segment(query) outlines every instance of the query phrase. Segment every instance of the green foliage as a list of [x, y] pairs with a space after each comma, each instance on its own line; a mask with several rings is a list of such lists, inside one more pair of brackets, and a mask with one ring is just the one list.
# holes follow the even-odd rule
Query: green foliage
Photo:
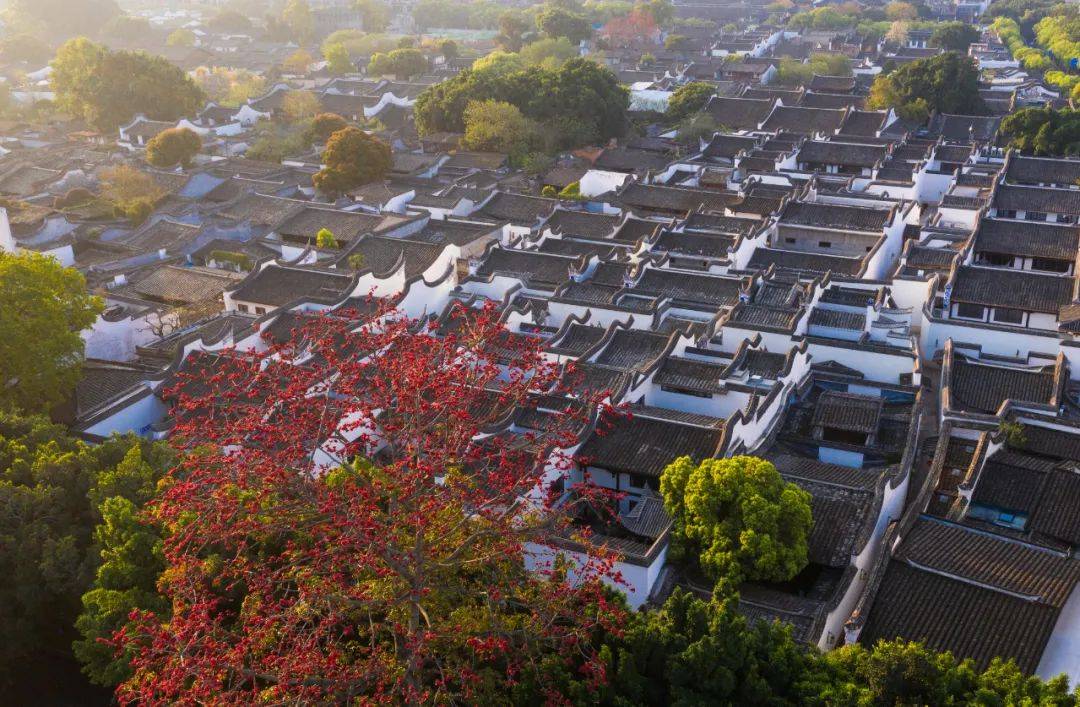
[[868, 104], [873, 108], [893, 108], [910, 112], [922, 107], [915, 102], [922, 99], [927, 110], [953, 114], [981, 115], [986, 113], [986, 107], [978, 92], [978, 71], [972, 59], [954, 52], [947, 52], [942, 54], [906, 64], [888, 75], [879, 75], [873, 84]]
[[583, 198], [580, 192], [580, 181], [575, 181], [566, 186], [558, 192], [558, 198], [566, 200], [582, 200]]
[[347, 261], [350, 268], [354, 270], [362, 270], [365, 266], [365, 259], [363, 253], [354, 253], [348, 257]]
[[470, 102], [467, 106], [465, 113], [465, 130], [461, 145], [467, 149], [501, 153], [513, 156], [517, 158], [529, 153], [535, 144], [536, 130], [531, 121], [524, 117], [517, 107], [509, 103], [491, 100]]
[[112, 647], [100, 643], [128, 622], [129, 613], [135, 609], [151, 611], [162, 616], [167, 615], [168, 605], [156, 590], [157, 581], [164, 569], [161, 542], [162, 529], [150, 520], [140, 517], [140, 509], [150, 500], [171, 460], [171, 452], [163, 445], [131, 445], [120, 463], [101, 472], [87, 495], [92, 507], [96, 509], [101, 519], [94, 532], [94, 540], [100, 551], [101, 564], [97, 570], [93, 584], [81, 599], [83, 609], [75, 624], [82, 637], [71, 647], [93, 683], [111, 687], [128, 676], [129, 654], [116, 656]]
[[210, 253], [208, 258], [220, 263], [229, 263], [234, 265], [240, 270], [251, 270], [253, 265], [250, 258], [247, 254], [214, 249]]
[[350, 58], [348, 50], [341, 44], [333, 44], [329, 45], [324, 45], [323, 50], [324, 59], [328, 62], [327, 70], [334, 75], [342, 75], [351, 72], [355, 70]]
[[360, 30], [352, 29], [342, 29], [332, 33], [322, 42], [322, 50], [324, 54], [329, 46], [340, 45], [344, 47], [352, 58], [363, 56], [369, 57], [376, 53], [385, 53], [397, 48], [397, 41], [392, 37], [377, 33], [366, 33]]
[[13, 63], [18, 62], [27, 62], [28, 64], [43, 65], [53, 57], [53, 51], [49, 45], [37, 37], [29, 34], [17, 34], [0, 40], [0, 60]]
[[203, 93], [183, 71], [161, 57], [126, 51], [113, 52], [82, 37], [63, 44], [53, 61], [51, 81], [60, 107], [68, 113], [84, 118], [100, 130], [112, 131], [139, 112], [154, 120], [176, 120], [201, 108], [204, 101]]
[[434, 28], [481, 29], [496, 29], [499, 25], [501, 15], [505, 10], [505, 5], [494, 0], [455, 1], [449, 0], [421, 0], [413, 8], [413, 18], [421, 32]]
[[166, 39], [167, 46], [174, 46], [191, 47], [195, 45], [197, 37], [191, 30], [180, 28], [170, 33]]
[[323, 154], [324, 169], [313, 176], [314, 186], [325, 194], [336, 195], [358, 186], [382, 179], [389, 170], [392, 163], [390, 147], [385, 143], [355, 127], [348, 127], [334, 133], [330, 138]]
[[557, 69], [571, 59], [579, 55], [577, 47], [564, 37], [555, 39], [547, 38], [538, 40], [525, 46], [519, 52], [525, 66], [531, 66], [538, 65], [548, 69]]
[[529, 31], [532, 25], [525, 13], [519, 10], [507, 10], [499, 15], [498, 22], [499, 34], [496, 39], [500, 47], [507, 51], [516, 52], [522, 47], [524, 35]]
[[285, 125], [263, 121], [256, 128], [254, 132], [254, 138], [245, 154], [248, 158], [261, 161], [279, 162], [287, 156], [300, 154], [308, 150], [311, 145], [311, 136], [308, 124]]
[[69, 190], [66, 194], [55, 197], [53, 201], [53, 207], [61, 210], [76, 207], [83, 206], [97, 199], [90, 190], [80, 187]]
[[669, 99], [665, 116], [672, 122], [679, 122], [686, 119], [702, 110], [716, 91], [713, 85], [703, 82], [691, 82], [681, 86], [675, 90]]
[[1024, 675], [1014, 663], [996, 659], [980, 674], [971, 661], [958, 661], [949, 653], [936, 653], [916, 643], [882, 641], [869, 649], [857, 643], [816, 657], [811, 671], [804, 677], [802, 693], [815, 704], [873, 705], [934, 705], [957, 704], [1003, 705], [1076, 705], [1076, 696], [1070, 694], [1064, 676], [1046, 682]]
[[556, 198], [558, 195], [558, 190], [554, 186], [550, 185], [545, 185], [541, 191], [541, 195], [548, 198]]
[[127, 15], [118, 15], [107, 22], [101, 29], [101, 35], [106, 38], [129, 42], [136, 41], [147, 36], [152, 31], [149, 21], [143, 18]]
[[739, 456], [728, 459], [707, 459], [696, 465], [689, 457], [681, 457], [669, 465], [661, 475], [661, 490], [667, 510], [674, 520], [673, 551], [688, 560], [697, 558], [703, 570], [715, 581], [734, 581], [738, 578], [753, 580], [784, 581], [792, 578], [806, 566], [809, 534], [812, 524], [810, 495], [794, 484], [785, 482], [771, 462], [754, 457]]
[[834, 8], [826, 6], [798, 13], [788, 21], [788, 27], [792, 29], [835, 30], [847, 28], [856, 24], [856, 17]]
[[935, 27], [930, 39], [931, 46], [939, 47], [949, 51], [954, 51], [966, 54], [971, 43], [978, 41], [981, 36], [978, 28], [965, 22], [954, 21], [939, 24]]
[[1058, 111], [1050, 108], [1026, 108], [1009, 115], [1001, 122], [1000, 135], [1007, 139], [1010, 146], [1030, 155], [1066, 157], [1080, 155], [1080, 111], [1068, 109]]
[[68, 655], [83, 592], [88, 589], [102, 560], [93, 529], [100, 519], [98, 506], [107, 498], [126, 497], [139, 504], [145, 501], [168, 461], [164, 450], [132, 438], [115, 437], [91, 447], [67, 435], [63, 429], [40, 417], [21, 417], [0, 411], [0, 574], [0, 631], [4, 640], [0, 646], [0, 685], [14, 677], [28, 679], [24, 672], [48, 656]]
[[428, 88], [418, 98], [414, 110], [420, 134], [464, 131], [464, 112], [469, 102], [491, 100], [509, 103], [516, 106], [524, 116], [536, 122], [550, 148], [558, 149], [599, 142], [625, 134], [627, 127], [628, 92], [608, 69], [586, 59], [573, 58], [556, 70], [533, 66], [522, 70], [499, 71], [475, 68], [461, 72], [453, 78]]
[[356, 0], [355, 4], [361, 15], [363, 23], [363, 27], [370, 32], [381, 32], [385, 31], [390, 22], [391, 12], [386, 3], [381, 0]]
[[326, 228], [321, 228], [316, 235], [316, 247], [323, 249], [335, 249], [340, 247], [336, 238], [332, 232]]
[[290, 33], [290, 38], [301, 45], [308, 44], [314, 35], [314, 21], [310, 7], [306, 0], [289, 0], [281, 14], [281, 20]]
[[147, 143], [146, 150], [147, 161], [156, 167], [167, 168], [179, 165], [188, 167], [192, 160], [202, 147], [202, 141], [198, 134], [187, 128], [170, 128], [159, 133]]
[[222, 67], [203, 67], [196, 68], [191, 74], [193, 79], [208, 99], [229, 107], [238, 107], [251, 98], [261, 95], [265, 89], [265, 79], [247, 70]]
[[438, 43], [438, 51], [446, 60], [451, 60], [458, 57], [460, 53], [458, 43], [451, 39], [446, 39]]
[[322, 113], [315, 116], [312, 120], [308, 130], [308, 138], [310, 143], [324, 143], [336, 132], [348, 127], [348, 123], [342, 116], [332, 113]]
[[1012, 20], [1020, 31], [1025, 37], [1031, 38], [1034, 25], [1045, 16], [1058, 4], [1058, 0], [996, 0], [990, 4], [983, 18], [1007, 18]]
[[722, 131], [722, 126], [710, 115], [706, 113], [698, 113], [688, 117], [678, 124], [676, 131], [676, 138], [680, 143], [692, 145], [695, 150], [698, 146], [700, 140], [709, 138], [717, 132]]
[[0, 340], [0, 409], [17, 409], [29, 412], [43, 412], [67, 398], [79, 379], [84, 348], [81, 332], [92, 325], [103, 308], [102, 300], [88, 294], [84, 277], [76, 270], [63, 267], [52, 256], [26, 251], [15, 254], [0, 251], [0, 331], [4, 332]]
[[221, 10], [206, 22], [207, 27], [213, 31], [223, 33], [250, 33], [252, 29], [252, 24], [250, 18], [246, 15], [235, 10], [227, 9]]
[[1065, 7], [1054, 14], [1041, 19], [1034, 27], [1036, 41], [1040, 47], [1047, 51], [1058, 62], [1063, 66], [1068, 66], [1073, 59], [1080, 58], [1080, 18], [1077, 14], [1075, 7]]
[[844, 55], [827, 53], [813, 53], [805, 63], [789, 57], [781, 59], [774, 82], [780, 85], [794, 87], [807, 85], [815, 75], [838, 76], [850, 76], [852, 72], [851, 60]]
[[813, 666], [814, 654], [794, 643], [789, 628], [777, 623], [751, 623], [737, 611], [734, 600], [722, 596], [706, 602], [677, 588], [660, 609], [633, 615], [621, 638], [609, 637], [603, 655], [610, 657], [607, 669], [611, 681], [600, 703], [612, 705], [798, 704], [799, 682]]
[[372, 75], [394, 75], [399, 78], [406, 79], [424, 73], [428, 68], [427, 59], [419, 49], [411, 48], [401, 48], [385, 53], [378, 53], [372, 56], [368, 68], [368, 73]]
[[98, 34], [106, 24], [122, 12], [115, 0], [8, 0], [4, 18], [7, 32], [12, 34], [27, 33], [61, 42], [72, 37]]
[[664, 47], [666, 50], [676, 52], [689, 50], [693, 44], [690, 38], [684, 35], [676, 34], [669, 34], [664, 41]]
[[565, 37], [572, 43], [577, 44], [592, 36], [592, 29], [588, 19], [583, 15], [566, 9], [554, 3], [548, 2], [536, 15], [536, 28], [549, 38]]
[[[1047, 705], [1074, 707], [1079, 703], [1064, 675], [1048, 681], [1023, 674], [1014, 662], [995, 660], [981, 674], [971, 661], [958, 661], [947, 653], [938, 653], [914, 643], [882, 641], [872, 647], [855, 644], [823, 654], [813, 647], [796, 644], [788, 626], [778, 622], [751, 621], [738, 611], [736, 595], [717, 594], [710, 600], [702, 600], [677, 587], [661, 607], [629, 615], [618, 633], [601, 632], [594, 643], [608, 683], [595, 686], [563, 656], [553, 656], [543, 667], [548, 674], [559, 677], [560, 691], [572, 704], [598, 704], [612, 707], [686, 705], [805, 705], [824, 707], [838, 705]], [[526, 680], [512, 696], [512, 703], [541, 703], [534, 686]]]
[[122, 164], [103, 170], [101, 174], [102, 195], [105, 200], [112, 204], [118, 215], [127, 217], [134, 224], [139, 224], [145, 221], [153, 211], [157, 203], [164, 196], [165, 192], [152, 176], [129, 165]]

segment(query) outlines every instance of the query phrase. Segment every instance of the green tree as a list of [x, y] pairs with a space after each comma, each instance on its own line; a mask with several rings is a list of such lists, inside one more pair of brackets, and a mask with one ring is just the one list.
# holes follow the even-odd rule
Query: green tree
[[548, 2], [536, 15], [536, 28], [548, 37], [553, 38], [566, 37], [570, 42], [577, 44], [592, 36], [592, 30], [588, 19], [582, 15], [568, 10], [556, 4]]
[[146, 150], [147, 161], [152, 165], [163, 168], [173, 167], [179, 164], [185, 168], [190, 166], [192, 160], [202, 148], [202, 141], [198, 134], [188, 128], [170, 128], [159, 133], [147, 143]]
[[519, 51], [523, 44], [523, 35], [530, 30], [530, 24], [525, 14], [519, 10], [507, 10], [498, 17], [499, 36], [495, 39], [504, 50], [514, 52]]
[[389, 170], [392, 163], [390, 147], [385, 143], [355, 127], [348, 127], [335, 133], [330, 137], [323, 155], [324, 168], [312, 177], [316, 188], [327, 194], [336, 195], [358, 186], [382, 179]]
[[170, 33], [166, 39], [166, 45], [170, 46], [193, 47], [196, 42], [196, 35], [191, 30], [180, 28]]
[[692, 149], [697, 149], [700, 140], [711, 138], [715, 133], [723, 130], [723, 126], [719, 124], [713, 116], [703, 112], [690, 115], [677, 125], [676, 138], [681, 143], [690, 145]]
[[120, 463], [99, 473], [88, 495], [92, 507], [96, 509], [101, 519], [94, 531], [94, 539], [101, 561], [92, 584], [81, 598], [82, 610], [74, 624], [82, 637], [73, 643], [73, 651], [93, 683], [104, 686], [114, 686], [129, 676], [129, 653], [117, 655], [112, 647], [102, 642], [128, 623], [128, 617], [134, 609], [151, 611], [160, 616], [167, 616], [168, 606], [156, 589], [158, 579], [165, 567], [162, 552], [162, 526], [141, 513], [141, 509], [153, 496], [170, 458], [167, 448], [159, 445], [146, 452], [137, 445], [133, 445]]
[[383, 2], [379, 0], [356, 0], [356, 6], [359, 10], [362, 18], [364, 29], [369, 32], [384, 32], [389, 25], [391, 14], [389, 7]]
[[959, 21], [941, 23], [935, 26], [930, 39], [931, 46], [939, 47], [949, 51], [954, 51], [966, 54], [971, 43], [978, 41], [980, 37], [980, 33], [977, 27], [968, 23]]
[[348, 123], [342, 116], [332, 113], [321, 113], [314, 117], [309, 128], [309, 138], [312, 143], [324, 143], [335, 133], [347, 127]]
[[311, 53], [303, 49], [298, 49], [283, 60], [282, 66], [287, 72], [300, 75], [306, 74], [310, 66], [315, 60]]
[[669, 99], [666, 116], [670, 122], [679, 122], [702, 110], [709, 100], [715, 93], [715, 86], [704, 82], [691, 82], [681, 86], [675, 90]]
[[314, 22], [310, 7], [306, 0], [289, 0], [282, 12], [281, 20], [288, 29], [292, 39], [303, 45], [311, 41], [314, 35]]
[[447, 60], [451, 60], [457, 58], [460, 52], [457, 42], [452, 39], [446, 39], [438, 43], [439, 53]]
[[878, 75], [872, 87], [868, 104], [873, 108], [895, 108], [899, 110], [919, 99], [925, 101], [927, 109], [952, 114], [983, 115], [987, 108], [978, 92], [979, 72], [973, 60], [954, 52], [946, 52], [939, 55], [918, 60], [905, 65], [887, 75]]
[[0, 59], [6, 62], [26, 62], [30, 64], [43, 65], [52, 58], [53, 52], [50, 46], [38, 37], [28, 34], [17, 34], [0, 40]]
[[669, 34], [664, 41], [665, 50], [679, 52], [689, 50], [692, 46], [692, 42], [690, 38], [685, 35], [677, 34]]
[[252, 29], [252, 24], [251, 19], [246, 15], [233, 9], [223, 9], [218, 12], [206, 22], [207, 28], [215, 32], [243, 34], [241, 33], [250, 33]]
[[152, 32], [151, 25], [147, 19], [128, 15], [118, 15], [107, 22], [101, 29], [101, 35], [106, 38], [128, 42], [136, 41], [146, 37]]
[[291, 125], [274, 122], [262, 121], [254, 130], [254, 135], [250, 146], [245, 153], [246, 157], [255, 160], [273, 162], [279, 162], [287, 156], [300, 154], [306, 151], [311, 147], [312, 139], [309, 126], [305, 124]]
[[1068, 109], [1060, 110], [1049, 108], [1025, 108], [1006, 117], [1002, 122], [999, 133], [1002, 137], [1007, 139], [1009, 146], [1029, 155], [1065, 157], [1080, 155], [1080, 111]]
[[338, 76], [351, 72], [355, 70], [347, 50], [342, 44], [332, 44], [334, 45], [324, 46], [323, 50], [324, 58], [328, 63], [327, 67], [330, 73]]
[[661, 475], [661, 490], [667, 510], [674, 519], [673, 550], [689, 562], [696, 558], [704, 571], [715, 581], [757, 580], [784, 581], [797, 575], [807, 564], [808, 539], [812, 524], [809, 494], [792, 483], [785, 482], [771, 463], [755, 457], [739, 456], [728, 459], [707, 459], [696, 465], [689, 457], [682, 457], [668, 466]]
[[519, 158], [532, 150], [536, 129], [532, 122], [525, 118], [517, 107], [509, 103], [491, 100], [469, 102], [465, 112], [465, 129], [462, 145], [467, 149], [503, 153]]
[[571, 59], [579, 55], [578, 48], [565, 37], [561, 37], [557, 39], [546, 38], [530, 43], [522, 48], [519, 55], [526, 66], [537, 65], [550, 69], [556, 69]]
[[288, 123], [294, 125], [307, 121], [317, 115], [321, 108], [318, 97], [310, 91], [302, 90], [289, 90], [283, 98], [281, 111], [283, 119]]
[[0, 691], [9, 696], [13, 682], [45, 682], [58, 676], [40, 673], [58, 656], [69, 656], [82, 594], [89, 588], [101, 559], [92, 532], [100, 518], [94, 500], [105, 475], [119, 488], [128, 486], [120, 481], [126, 468], [146, 462], [164, 469], [164, 455], [149, 444], [132, 438], [115, 437], [92, 447], [67, 435], [64, 430], [41, 417], [26, 417], [0, 412], [0, 572], [4, 578], [0, 587]]
[[578, 57], [568, 61], [556, 70], [535, 66], [523, 70], [500, 73], [488, 69], [463, 71], [451, 79], [427, 88], [418, 97], [414, 110], [418, 128], [423, 135], [442, 131], [464, 132], [464, 109], [473, 101], [494, 100], [513, 104], [528, 118], [538, 123], [551, 149], [571, 148], [624, 135], [628, 126], [627, 111], [629, 95], [611, 71], [592, 61]]
[[140, 112], [151, 119], [172, 121], [193, 113], [204, 104], [205, 96], [189, 76], [162, 57], [127, 51], [112, 52], [83, 38], [69, 40], [61, 47], [52, 63], [53, 70], [51, 81], [59, 106], [68, 113], [84, 118], [100, 130], [113, 130]]
[[150, 174], [145, 173], [130, 165], [122, 164], [102, 170], [101, 175], [101, 196], [112, 205], [118, 215], [125, 215], [135, 224], [141, 224], [150, 214], [166, 192]]
[[608, 637], [606, 642], [610, 682], [599, 702], [611, 705], [797, 704], [800, 696], [800, 682], [813, 666], [814, 654], [795, 643], [789, 627], [779, 623], [751, 622], [737, 611], [735, 598], [719, 596], [710, 601], [699, 599], [677, 588], [659, 609], [633, 615], [621, 637]]
[[97, 35], [109, 21], [122, 13], [115, 0], [9, 0], [5, 14], [6, 29], [14, 34], [28, 33], [60, 42], [76, 36]]
[[334, 234], [328, 228], [321, 228], [316, 235], [316, 247], [323, 249], [335, 249], [339, 247], [339, 244]]
[[84, 347], [81, 332], [92, 325], [103, 308], [102, 300], [88, 294], [84, 277], [76, 270], [63, 267], [52, 257], [32, 252], [9, 253], [0, 251], [0, 329], [4, 334], [0, 339], [0, 408], [34, 412], [45, 411], [67, 398], [79, 379]]
[[970, 660], [960, 661], [947, 652], [939, 653], [915, 643], [899, 641], [891, 642], [882, 641], [869, 648], [860, 644], [850, 645], [822, 655], [814, 655], [814, 667], [804, 677], [801, 689], [805, 699], [815, 704], [876, 705], [959, 704], [1000, 705], [1077, 705], [1076, 695], [1069, 693], [1067, 679], [1063, 676], [1045, 682], [1022, 673], [1014, 662], [996, 659], [981, 674]]
[[393, 75], [402, 79], [408, 79], [423, 73], [428, 69], [427, 59], [419, 49], [411, 48], [401, 48], [385, 53], [379, 53], [372, 56], [368, 68], [368, 73], [374, 75]]

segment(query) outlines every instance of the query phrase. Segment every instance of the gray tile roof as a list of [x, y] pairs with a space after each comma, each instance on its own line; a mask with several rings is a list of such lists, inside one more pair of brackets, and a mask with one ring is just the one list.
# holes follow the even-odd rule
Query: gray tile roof
[[952, 301], [1056, 314], [1061, 306], [1071, 301], [1073, 292], [1073, 277], [1043, 274], [1010, 269], [964, 266], [958, 268], [952, 292]]

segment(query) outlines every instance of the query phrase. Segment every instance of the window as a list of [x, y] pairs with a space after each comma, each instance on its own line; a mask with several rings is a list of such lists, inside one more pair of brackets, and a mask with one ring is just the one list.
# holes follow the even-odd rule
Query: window
[[1012, 219], [1016, 218], [1017, 210], [1006, 209], [1002, 210], [997, 210], [997, 216], [1001, 218], [1007, 218]]
[[238, 304], [238, 310], [244, 313], [248, 313], [249, 309], [248, 310], [248, 305], [244, 304]]
[[1012, 266], [1014, 259], [1012, 255], [984, 252], [980, 254], [980, 259], [986, 264], [996, 266]]
[[1070, 214], [1058, 214], [1057, 219], [1057, 223], [1071, 224], [1075, 222], [1075, 217]]
[[1036, 270], [1051, 272], [1064, 273], [1068, 272], [1072, 263], [1069, 261], [1046, 258], [1033, 258], [1032, 263], [1032, 268]]
[[828, 241], [819, 241], [818, 243], [818, 247], [823, 248], [831, 248], [832, 244]]
[[984, 320], [985, 316], [985, 308], [981, 305], [965, 303], [958, 303], [956, 309], [956, 316], [962, 318]]
[[792, 244], [796, 243], [796, 239], [792, 237], [787, 237], [784, 239], [785, 243]]
[[1005, 308], [994, 308], [993, 313], [993, 320], [996, 322], [1010, 324], [1022, 324], [1025, 313], [1021, 310]]
[[266, 309], [262, 307], [254, 307], [254, 313], [257, 315], [262, 315], [266, 313]]
[[1034, 212], [1030, 211], [1025, 213], [1025, 219], [1029, 221], [1047, 221], [1047, 214], [1042, 212]]

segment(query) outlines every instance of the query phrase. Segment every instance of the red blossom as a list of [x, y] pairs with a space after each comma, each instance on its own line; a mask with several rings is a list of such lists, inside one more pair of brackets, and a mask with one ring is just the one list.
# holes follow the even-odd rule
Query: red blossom
[[525, 549], [571, 535], [574, 504], [598, 500], [601, 492], [586, 485], [562, 495], [544, 487], [573, 466], [569, 453], [598, 413], [599, 399], [572, 397], [560, 386], [565, 372], [544, 358], [537, 339], [505, 330], [494, 307], [459, 311], [440, 320], [412, 321], [378, 302], [364, 311], [306, 315], [285, 343], [266, 339], [265, 351], [193, 354], [169, 391], [175, 425], [171, 439], [182, 459], [149, 510], [167, 530], [162, 590], [172, 604], [168, 622], [144, 613], [113, 638], [116, 646], [134, 649], [134, 675], [116, 693], [127, 704], [415, 702], [483, 700], [482, 689], [502, 696], [527, 673], [546, 691], [538, 658], [563, 655], [593, 680], [604, 676], [590, 643], [598, 629], [616, 629], [621, 611], [605, 599], [600, 579], [615, 577], [613, 556], [587, 545], [587, 533], [574, 536], [589, 552], [571, 582], [557, 562], [524, 572]]

